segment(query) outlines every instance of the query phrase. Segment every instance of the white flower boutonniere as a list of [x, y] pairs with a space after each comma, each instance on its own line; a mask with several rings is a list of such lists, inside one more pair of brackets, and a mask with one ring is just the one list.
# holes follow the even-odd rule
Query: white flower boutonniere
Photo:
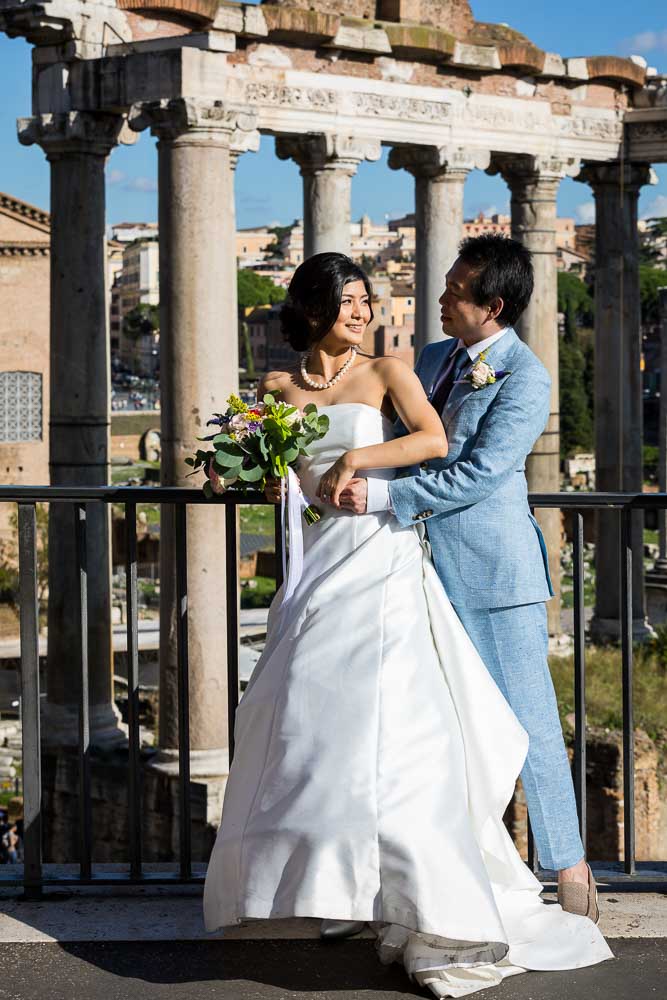
[[471, 369], [460, 381], [471, 383], [473, 389], [478, 390], [494, 383], [499, 379], [511, 373], [507, 370], [494, 370], [492, 366], [487, 363], [486, 358], [486, 352], [481, 352]]

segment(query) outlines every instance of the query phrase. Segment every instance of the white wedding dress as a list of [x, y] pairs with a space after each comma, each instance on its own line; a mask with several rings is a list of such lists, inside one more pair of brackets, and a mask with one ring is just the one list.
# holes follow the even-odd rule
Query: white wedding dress
[[[391, 513], [356, 515], [327, 506], [322, 521], [305, 529], [305, 569], [292, 599], [281, 607], [279, 594], [271, 608], [266, 647], [240, 703], [236, 723], [236, 752], [226, 791], [221, 825], [209, 864], [204, 893], [204, 920], [208, 931], [249, 918], [314, 917], [373, 922], [381, 961], [402, 960], [408, 973], [438, 996], [464, 996], [526, 970], [575, 969], [613, 957], [597, 926], [540, 899], [541, 886], [517, 854], [502, 818], [527, 751], [527, 736], [488, 673], [449, 602], [416, 528], [401, 528]], [[331, 429], [298, 468], [305, 495], [313, 498], [320, 478], [342, 452], [391, 438], [392, 424], [371, 405], [351, 403], [325, 407]]]

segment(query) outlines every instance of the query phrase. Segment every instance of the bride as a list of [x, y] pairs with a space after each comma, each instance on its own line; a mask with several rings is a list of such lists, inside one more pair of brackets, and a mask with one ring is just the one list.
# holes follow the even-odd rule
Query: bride
[[[305, 529], [303, 574], [288, 602], [278, 593], [270, 609], [266, 646], [239, 705], [235, 728], [236, 750], [226, 790], [222, 819], [208, 868], [204, 894], [204, 920], [209, 931], [247, 919], [311, 917], [372, 922], [381, 962], [402, 961], [409, 975], [439, 997], [468, 995], [525, 970], [574, 969], [613, 957], [594, 922], [540, 900], [541, 885], [520, 858], [501, 819], [526, 755], [528, 738], [485, 667], [448, 600], [428, 554], [422, 527], [401, 527], [389, 511], [358, 516], [345, 508], [345, 486], [356, 476], [381, 479], [448, 451], [443, 425], [411, 369], [397, 358], [372, 356], [359, 349], [372, 315], [370, 282], [363, 271], [342, 254], [321, 253], [305, 261], [294, 274], [281, 318], [290, 346], [303, 353], [300, 367], [268, 373], [259, 387], [301, 408], [313, 400], [330, 419], [329, 432], [298, 465], [304, 495], [319, 499], [322, 521]], [[390, 416], [395, 410], [409, 433], [396, 437]]]

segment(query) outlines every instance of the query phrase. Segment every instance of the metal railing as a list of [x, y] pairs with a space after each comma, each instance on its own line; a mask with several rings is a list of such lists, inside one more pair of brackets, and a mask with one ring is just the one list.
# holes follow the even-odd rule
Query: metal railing
[[[44, 887], [56, 885], [201, 883], [205, 875], [192, 872], [191, 849], [188, 671], [188, 606], [186, 506], [192, 504], [223, 504], [226, 518], [226, 553], [228, 728], [230, 762], [233, 754], [233, 735], [239, 688], [239, 652], [238, 555], [236, 509], [240, 504], [266, 504], [263, 494], [225, 495], [208, 501], [199, 490], [167, 487], [4, 487], [0, 487], [0, 501], [18, 504], [22, 727], [24, 811], [24, 866], [0, 867], [0, 885], [24, 886], [26, 898], [39, 898]], [[73, 506], [78, 574], [80, 656], [79, 661], [79, 874], [45, 872], [42, 857], [42, 784], [41, 780], [36, 503], [65, 502]], [[91, 768], [88, 693], [88, 652], [86, 520], [89, 503], [125, 504], [128, 702], [128, 770], [129, 870], [122, 872], [94, 871], [92, 861]], [[176, 569], [180, 849], [178, 862], [168, 871], [150, 871], [142, 864], [138, 648], [137, 552], [136, 512], [140, 503], [174, 504]], [[642, 890], [667, 889], [667, 863], [635, 862], [634, 764], [631, 517], [635, 510], [667, 509], [667, 494], [531, 494], [531, 508], [558, 508], [572, 512], [573, 524], [574, 676], [575, 699], [574, 784], [582, 839], [586, 842], [586, 760], [584, 554], [583, 513], [591, 509], [614, 509], [619, 511], [623, 731], [624, 819], [624, 861], [604, 865], [608, 887]], [[277, 586], [282, 562], [279, 508], [275, 509]], [[530, 827], [528, 834], [529, 864], [536, 870], [535, 852]]]

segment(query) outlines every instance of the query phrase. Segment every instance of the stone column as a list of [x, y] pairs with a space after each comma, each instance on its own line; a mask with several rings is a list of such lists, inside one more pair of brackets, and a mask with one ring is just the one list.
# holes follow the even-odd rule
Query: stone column
[[415, 178], [416, 248], [415, 358], [424, 346], [443, 339], [439, 300], [445, 286], [445, 275], [456, 259], [463, 232], [463, 206], [464, 186], [468, 174], [473, 168], [487, 169], [490, 157], [488, 153], [457, 148], [426, 146], [422, 147], [397, 147], [391, 150], [388, 161], [391, 169], [407, 169]]
[[[603, 492], [618, 491], [643, 492], [642, 424], [641, 334], [637, 213], [639, 190], [650, 178], [650, 166], [615, 162], [586, 165], [577, 179], [591, 184], [596, 206], [595, 294], [595, 412], [596, 488]], [[595, 614], [591, 624], [591, 636], [598, 641], [618, 640], [620, 636], [620, 574], [618, 514], [600, 511], [597, 518], [596, 551], [596, 595]], [[633, 515], [632, 534], [633, 564], [633, 636], [638, 642], [653, 634], [646, 618], [643, 559], [643, 513]]]
[[[559, 389], [559, 360], [557, 294], [556, 200], [561, 178], [578, 172], [579, 162], [551, 157], [523, 156], [496, 156], [490, 172], [500, 173], [510, 188], [512, 237], [521, 242], [531, 251], [535, 278], [534, 291], [528, 306], [517, 324], [517, 332], [547, 368], [552, 380], [550, 415], [546, 429], [536, 443], [527, 461], [527, 476], [530, 492], [558, 492], [560, 488]], [[555, 597], [547, 603], [549, 634], [555, 638], [561, 635], [560, 612], [560, 563], [562, 514], [556, 509], [536, 510], [536, 515], [545, 537]]]
[[[659, 292], [660, 340], [661, 345], [660, 368], [659, 452], [659, 489], [661, 493], [667, 492], [667, 287], [661, 287]], [[667, 584], [667, 511], [661, 509], [658, 513], [659, 554], [654, 567], [654, 574], [660, 574]]]
[[[255, 120], [221, 103], [178, 99], [136, 105], [130, 113], [130, 126], [139, 131], [149, 126], [158, 138], [159, 199], [162, 439], [161, 484], [193, 486], [183, 459], [192, 452], [212, 412], [223, 408], [227, 397], [238, 385], [238, 347], [236, 301], [235, 225], [232, 211], [233, 179], [230, 144], [235, 128], [250, 132]], [[228, 768], [227, 739], [226, 630], [224, 588], [226, 552], [224, 507], [198, 504], [187, 511], [191, 774], [198, 777], [226, 775]], [[163, 507], [161, 523], [160, 685], [159, 754], [155, 764], [170, 774], [177, 769], [178, 723], [174, 510]]]
[[232, 313], [236, 318], [236, 328], [240, 338], [240, 319], [238, 306], [237, 279], [238, 264], [235, 250], [236, 244], [236, 214], [235, 191], [235, 177], [237, 165], [242, 154], [246, 152], [258, 152], [260, 144], [260, 135], [258, 131], [246, 131], [237, 127], [232, 134], [230, 141], [230, 165], [232, 172], [232, 178], [230, 186], [230, 195], [229, 210], [231, 230], [234, 234], [234, 254], [235, 272], [233, 286], [233, 300], [231, 306]]
[[351, 180], [362, 160], [377, 161], [381, 156], [380, 140], [361, 139], [353, 136], [324, 133], [314, 133], [297, 136], [279, 136], [276, 140], [276, 153], [280, 159], [293, 159], [298, 163], [303, 181], [304, 211], [304, 259], [316, 253], [334, 251], [349, 254], [351, 242], [350, 228], [351, 194]]
[[[106, 277], [105, 192], [104, 161], [116, 143], [123, 124], [122, 116], [71, 112], [18, 120], [20, 143], [41, 145], [51, 167], [51, 290], [50, 333], [51, 343], [49, 456], [51, 485], [97, 486], [109, 483], [110, 373]], [[49, 511], [49, 571], [47, 693], [42, 730], [44, 742], [56, 746], [76, 744], [78, 737], [77, 665], [80, 661], [78, 591], [73, 508], [71, 504], [51, 504]], [[113, 664], [111, 616], [110, 509], [105, 504], [88, 504], [87, 522], [90, 722], [92, 743], [108, 745], [123, 741], [126, 736], [113, 700]]]

